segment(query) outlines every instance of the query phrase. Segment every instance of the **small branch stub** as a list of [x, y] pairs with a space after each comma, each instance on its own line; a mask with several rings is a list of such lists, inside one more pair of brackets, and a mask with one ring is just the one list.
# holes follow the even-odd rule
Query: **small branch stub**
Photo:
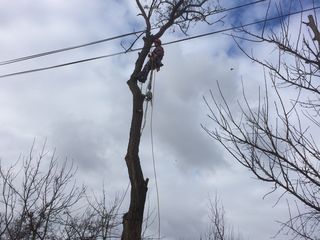
[[308, 18], [309, 22], [305, 24], [309, 27], [310, 27], [313, 32], [315, 36], [314, 36], [313, 40], [318, 42], [320, 48], [320, 33], [318, 29], [314, 19], [312, 15], [309, 15]]

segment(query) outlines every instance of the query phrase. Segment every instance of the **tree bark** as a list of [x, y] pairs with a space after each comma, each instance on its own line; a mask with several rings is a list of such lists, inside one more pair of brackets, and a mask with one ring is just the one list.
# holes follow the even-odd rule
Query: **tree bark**
[[[145, 19], [146, 29], [144, 40], [144, 45], [137, 59], [133, 73], [127, 83], [133, 96], [133, 108], [128, 147], [125, 159], [131, 184], [131, 193], [130, 204], [128, 212], [123, 215], [123, 225], [122, 240], [140, 240], [143, 219], [143, 215], [147, 191], [148, 179], [144, 179], [143, 173], [141, 168], [139, 156], [139, 149], [141, 133], [141, 128], [143, 116], [143, 104], [145, 96], [141, 92], [137, 84], [137, 74], [141, 71], [143, 64], [149, 53], [153, 42], [156, 38], [160, 38], [172, 25], [177, 24], [184, 33], [189, 29], [189, 23], [201, 20], [205, 21], [208, 16], [212, 15], [216, 11], [204, 6], [209, 0], [195, 1], [186, 1], [182, 0], [170, 2], [171, 1], [160, 1], [152, 0], [147, 12], [139, 0], [135, 0], [140, 11], [140, 15]], [[151, 36], [151, 25], [150, 20], [153, 13], [160, 18], [159, 23], [161, 26], [157, 33]]]
[[143, 215], [147, 191], [148, 179], [144, 179], [139, 156], [139, 149], [141, 134], [141, 129], [143, 117], [143, 105], [145, 96], [141, 92], [137, 84], [136, 76], [140, 71], [143, 65], [143, 63], [151, 48], [152, 44], [152, 38], [149, 34], [146, 38], [143, 49], [139, 54], [134, 71], [127, 83], [133, 96], [133, 108], [129, 140], [126, 157], [125, 158], [131, 185], [131, 189], [130, 204], [128, 212], [123, 215], [123, 230], [121, 240], [141, 240], [141, 232], [143, 220]]

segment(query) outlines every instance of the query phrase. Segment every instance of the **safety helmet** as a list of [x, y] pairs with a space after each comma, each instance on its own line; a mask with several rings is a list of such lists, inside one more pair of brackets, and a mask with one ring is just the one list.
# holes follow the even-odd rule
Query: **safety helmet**
[[153, 40], [155, 41], [153, 42], [161, 45], [161, 40], [157, 38], [158, 39]]

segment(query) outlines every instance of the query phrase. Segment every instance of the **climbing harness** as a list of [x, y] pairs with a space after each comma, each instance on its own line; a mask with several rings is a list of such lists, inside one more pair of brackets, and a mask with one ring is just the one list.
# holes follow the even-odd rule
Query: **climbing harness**
[[[142, 134], [146, 124], [147, 114], [149, 104], [150, 102], [152, 107], [152, 100], [153, 96], [152, 89], [153, 84], [152, 84], [155, 74], [155, 67], [154, 63], [155, 64], [152, 58], [150, 58], [151, 64], [151, 70], [149, 74], [149, 79], [145, 94], [144, 94], [146, 102], [144, 113], [144, 117], [142, 126], [141, 131], [141, 136]], [[141, 85], [141, 89], [142, 91], [142, 87]]]
[[154, 59], [152, 58], [150, 58], [151, 65], [151, 69], [149, 79], [149, 81], [147, 86], [147, 90], [145, 96], [145, 100], [148, 102], [152, 100], [152, 84], [154, 72], [155, 66]]
[[150, 90], [146, 92], [145, 96], [145, 100], [148, 102], [152, 100], [152, 96], [153, 96], [151, 91]]
[[153, 95], [151, 89], [152, 91], [152, 83], [154, 70], [151, 70], [151, 71], [148, 84], [147, 89], [147, 91], [145, 95], [145, 99], [147, 102], [152, 101], [152, 97]]

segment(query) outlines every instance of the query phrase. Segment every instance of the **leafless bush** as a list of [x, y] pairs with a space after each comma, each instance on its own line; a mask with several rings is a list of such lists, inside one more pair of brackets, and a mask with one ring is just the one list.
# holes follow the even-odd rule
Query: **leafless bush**
[[[6, 170], [0, 165], [1, 192], [0, 199], [0, 238], [9, 240], [44, 239], [49, 239], [53, 240], [58, 239], [106, 239], [111, 236], [118, 225], [117, 215], [115, 211], [118, 203], [116, 200], [112, 205], [107, 205], [105, 192], [101, 200], [96, 199], [92, 202], [86, 201], [85, 194], [85, 186], [78, 187], [76, 184], [75, 174], [76, 170], [72, 164], [68, 164], [66, 160], [61, 165], [53, 152], [50, 157], [44, 146], [38, 157], [34, 159], [35, 153], [32, 147], [28, 157], [20, 159], [13, 165]], [[84, 205], [86, 206], [84, 210], [78, 208]]]
[[209, 212], [209, 226], [207, 231], [204, 235], [204, 236], [199, 239], [202, 240], [240, 240], [242, 239], [239, 234], [235, 234], [233, 228], [228, 224], [227, 223], [225, 217], [225, 212], [224, 208], [222, 204], [219, 200], [218, 196], [216, 196], [214, 200], [210, 199]]

